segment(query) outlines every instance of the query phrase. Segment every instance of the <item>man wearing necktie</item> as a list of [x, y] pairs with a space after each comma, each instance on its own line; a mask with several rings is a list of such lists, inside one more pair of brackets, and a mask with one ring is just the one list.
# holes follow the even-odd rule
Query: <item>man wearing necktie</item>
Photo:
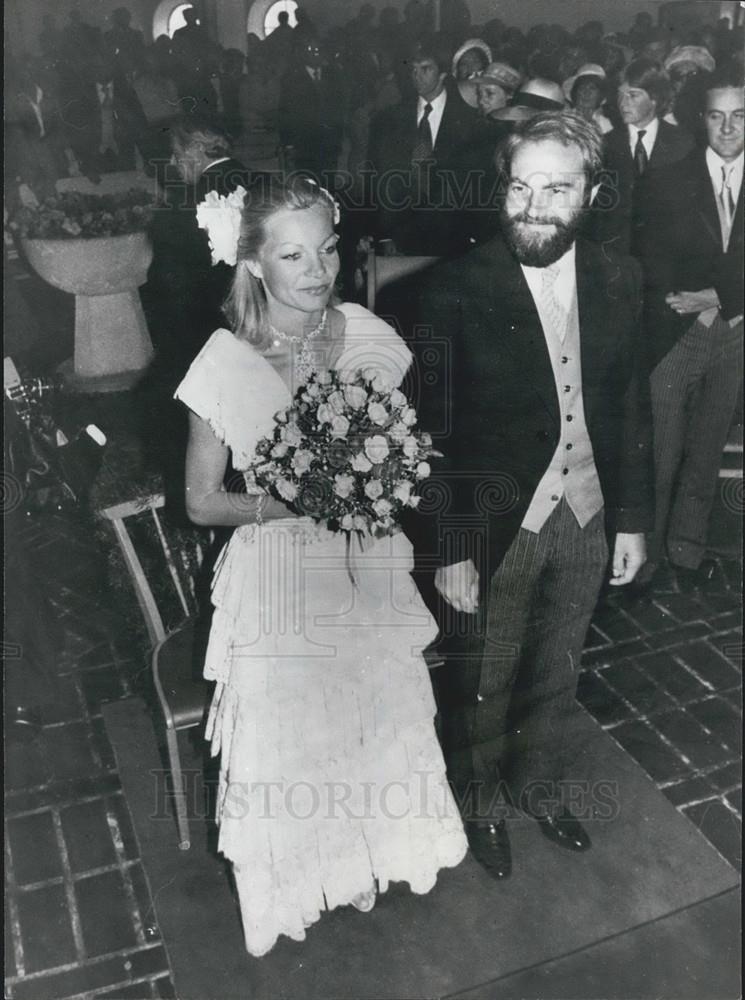
[[646, 279], [646, 332], [650, 354], [655, 440], [657, 511], [655, 531], [650, 543], [650, 569], [668, 558], [684, 586], [701, 587], [715, 570], [712, 562], [705, 558], [709, 517], [715, 496], [722, 453], [732, 420], [742, 378], [743, 344], [743, 149], [745, 132], [742, 69], [733, 63], [719, 67], [707, 82], [705, 124], [707, 145], [659, 176], [645, 193], [644, 226], [640, 243]]
[[66, 143], [64, 124], [52, 82], [44, 78], [38, 67], [32, 64], [23, 68], [16, 79], [10, 76], [8, 80], [6, 110], [6, 186], [10, 205], [14, 205], [19, 183], [26, 184], [39, 199], [54, 195], [56, 179], [68, 173], [64, 150]]
[[135, 169], [135, 145], [142, 150], [143, 138], [147, 132], [147, 121], [136, 94], [123, 75], [114, 76], [109, 66], [100, 57], [93, 61], [89, 74], [81, 77], [65, 108], [65, 115], [70, 135], [70, 143], [84, 173], [95, 181], [101, 172]]
[[629, 584], [645, 560], [644, 534], [653, 524], [651, 413], [641, 334], [641, 270], [637, 262], [577, 236], [596, 191], [603, 145], [595, 126], [573, 111], [539, 113], [507, 137], [498, 154], [506, 200], [500, 212], [501, 234], [461, 257], [430, 269], [417, 299], [416, 324], [431, 335], [414, 344], [420, 363], [413, 368], [419, 387], [419, 417], [444, 457], [433, 465], [432, 491], [422, 509], [411, 529], [416, 544], [418, 578], [424, 586], [428, 568], [441, 601], [438, 610], [446, 664], [434, 672], [449, 776], [461, 801], [472, 853], [494, 878], [506, 878], [511, 867], [508, 821], [523, 812], [539, 821], [541, 832], [561, 848], [583, 852], [591, 841], [580, 820], [594, 818], [590, 801], [570, 811], [566, 789], [587, 779], [575, 739], [577, 673], [587, 628], [611, 557], [611, 585]]
[[374, 205], [377, 210], [376, 233], [380, 238], [392, 239], [398, 251], [411, 254], [452, 255], [468, 248], [473, 224], [467, 210], [479, 208], [480, 188], [468, 184], [484, 177], [483, 165], [478, 163], [478, 113], [465, 103], [448, 72], [452, 55], [439, 39], [424, 37], [412, 47], [409, 62], [415, 96], [381, 112], [371, 121], [369, 155], [373, 169]]
[[623, 124], [604, 136], [606, 177], [594, 206], [589, 234], [599, 242], [610, 243], [620, 252], [636, 254], [636, 238], [640, 224], [639, 209], [641, 193], [656, 171], [683, 158], [693, 146], [691, 137], [681, 129], [662, 120], [659, 116], [669, 102], [671, 91], [669, 78], [660, 65], [645, 58], [638, 58], [625, 69], [618, 91], [618, 107]]

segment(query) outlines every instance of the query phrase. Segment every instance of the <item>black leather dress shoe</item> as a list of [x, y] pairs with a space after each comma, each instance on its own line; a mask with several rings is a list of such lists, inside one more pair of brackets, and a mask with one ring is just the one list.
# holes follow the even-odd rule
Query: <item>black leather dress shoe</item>
[[562, 810], [555, 816], [542, 817], [537, 819], [541, 832], [551, 841], [567, 849], [579, 852], [588, 850], [591, 846], [591, 841], [587, 833], [579, 822], [566, 810]]
[[499, 880], [508, 878], [512, 869], [511, 849], [505, 821], [485, 825], [478, 825], [471, 823], [467, 825], [467, 835], [470, 848], [475, 858], [492, 877]]
[[691, 568], [675, 566], [675, 577], [681, 592], [691, 594], [707, 588], [716, 578], [718, 571], [718, 565], [715, 560], [705, 558], [697, 568]]

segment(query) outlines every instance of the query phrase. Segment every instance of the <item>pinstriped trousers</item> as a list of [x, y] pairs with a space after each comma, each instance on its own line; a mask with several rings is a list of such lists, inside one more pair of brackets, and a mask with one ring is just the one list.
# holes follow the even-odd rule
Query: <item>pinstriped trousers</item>
[[732, 420], [742, 377], [743, 353], [743, 320], [733, 327], [717, 316], [709, 329], [696, 321], [652, 372], [650, 382], [653, 417], [656, 485], [656, 523], [649, 549], [649, 560], [658, 564], [666, 553], [672, 563], [696, 570], [705, 554], [709, 519], [715, 497], [722, 454]]
[[555, 788], [560, 780], [584, 776], [566, 773], [571, 753], [572, 726], [577, 714], [576, 684], [583, 645], [609, 559], [602, 510], [582, 529], [563, 498], [537, 534], [521, 528], [488, 586], [488, 592], [465, 640], [451, 644], [439, 689], [443, 744], [451, 780], [459, 797], [471, 793], [466, 818], [485, 820], [503, 779], [507, 783], [513, 801], [529, 812], [534, 810], [524, 794], [538, 783]]

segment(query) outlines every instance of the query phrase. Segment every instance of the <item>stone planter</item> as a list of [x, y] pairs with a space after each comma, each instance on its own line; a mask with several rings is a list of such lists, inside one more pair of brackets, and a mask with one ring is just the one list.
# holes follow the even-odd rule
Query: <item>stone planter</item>
[[152, 255], [149, 239], [144, 231], [111, 237], [62, 240], [26, 239], [22, 241], [23, 250], [30, 264], [45, 281], [57, 288], [76, 296], [74, 357], [70, 372], [65, 372], [67, 384], [74, 390], [85, 392], [109, 392], [130, 388], [139, 380], [152, 359], [153, 349], [137, 289], [145, 282]]

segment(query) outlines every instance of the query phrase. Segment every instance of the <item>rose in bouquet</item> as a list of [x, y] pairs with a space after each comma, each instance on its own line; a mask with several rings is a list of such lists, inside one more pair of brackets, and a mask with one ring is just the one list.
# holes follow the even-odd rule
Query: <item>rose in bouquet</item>
[[403, 510], [419, 505], [418, 485], [430, 475], [429, 457], [440, 455], [433, 449], [430, 435], [416, 429], [417, 416], [404, 394], [375, 369], [353, 372], [316, 372], [297, 392], [291, 406], [276, 414], [273, 436], [262, 439], [257, 446], [257, 460], [252, 470], [257, 484], [288, 505], [295, 512], [326, 524], [331, 530], [377, 534], [392, 533]]

